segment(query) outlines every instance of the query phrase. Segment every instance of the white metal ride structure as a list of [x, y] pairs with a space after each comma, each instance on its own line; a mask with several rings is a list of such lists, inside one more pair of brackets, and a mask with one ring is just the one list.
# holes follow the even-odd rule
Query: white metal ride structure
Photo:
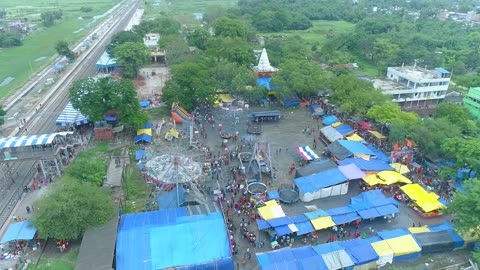
[[256, 142], [254, 146], [252, 159], [250, 161], [246, 171], [253, 169], [252, 163], [257, 163], [254, 165], [257, 170], [258, 167], [258, 176], [259, 176], [258, 180], [261, 181], [262, 177], [262, 173], [266, 175], [270, 175], [271, 180], [273, 180], [273, 171], [271, 159], [270, 148], [270, 144], [266, 142]]

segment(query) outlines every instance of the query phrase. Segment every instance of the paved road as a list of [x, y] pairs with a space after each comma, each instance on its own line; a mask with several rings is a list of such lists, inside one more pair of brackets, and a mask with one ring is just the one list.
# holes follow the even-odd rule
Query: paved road
[[[111, 15], [110, 21], [106, 23], [107, 31], [104, 32], [88, 51], [84, 52], [76, 62], [72, 64], [70, 70], [64, 72], [64, 77], [58, 80], [49, 92], [39, 104], [34, 104], [24, 116], [27, 122], [24, 128], [19, 131], [16, 135], [29, 135], [51, 133], [56, 130], [55, 120], [62, 111], [68, 101], [68, 89], [70, 84], [75, 80], [93, 75], [96, 73], [95, 63], [103, 52], [106, 46], [110, 41], [112, 35], [124, 29], [133, 15], [138, 5], [138, 1], [127, 1], [121, 6]], [[4, 195], [0, 197], [0, 225], [3, 226], [6, 222], [12, 211], [19, 199], [24, 185], [28, 185], [36, 172], [36, 166], [34, 161], [13, 161], [9, 163], [4, 162], [0, 164], [0, 170], [6, 172], [3, 177], [0, 177], [0, 192]]]

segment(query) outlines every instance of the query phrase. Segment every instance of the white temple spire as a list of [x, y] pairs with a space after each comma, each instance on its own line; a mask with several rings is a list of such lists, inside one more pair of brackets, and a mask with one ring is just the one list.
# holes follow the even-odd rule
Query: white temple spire
[[253, 69], [257, 72], [273, 72], [277, 71], [277, 69], [271, 66], [269, 60], [265, 47], [263, 49], [260, 56], [258, 65]]

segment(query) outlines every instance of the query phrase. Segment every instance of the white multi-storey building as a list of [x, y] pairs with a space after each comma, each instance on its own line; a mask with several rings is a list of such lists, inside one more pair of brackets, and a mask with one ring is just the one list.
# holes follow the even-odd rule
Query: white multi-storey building
[[400, 67], [388, 67], [386, 79], [374, 79], [374, 86], [377, 88], [382, 89], [383, 93], [392, 96], [392, 101], [396, 102], [402, 107], [424, 107], [437, 104], [444, 99], [447, 92], [450, 81], [451, 73], [442, 68], [437, 68], [430, 70], [417, 66], [404, 66]]

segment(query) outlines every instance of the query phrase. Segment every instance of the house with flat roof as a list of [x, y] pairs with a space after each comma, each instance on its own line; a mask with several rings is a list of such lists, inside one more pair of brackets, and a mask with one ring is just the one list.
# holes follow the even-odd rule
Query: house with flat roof
[[416, 108], [419, 107], [434, 107], [445, 98], [451, 78], [451, 73], [441, 67], [435, 68], [431, 70], [414, 65], [415, 66], [388, 67], [386, 78], [382, 78], [373, 80], [374, 85], [377, 89], [381, 89], [384, 94], [392, 96], [392, 101], [397, 103], [402, 107]]
[[465, 106], [475, 118], [480, 119], [480, 87], [473, 87], [469, 89], [468, 94], [464, 97], [463, 101]]

